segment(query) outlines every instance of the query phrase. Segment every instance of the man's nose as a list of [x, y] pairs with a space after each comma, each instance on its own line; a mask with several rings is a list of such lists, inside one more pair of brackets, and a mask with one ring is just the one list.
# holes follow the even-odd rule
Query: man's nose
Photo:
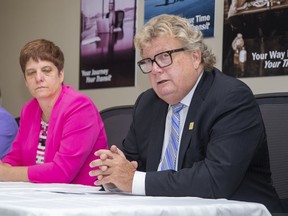
[[152, 61], [152, 69], [151, 73], [157, 73], [162, 72], [162, 68], [160, 67], [159, 66], [155, 60], [153, 63]]

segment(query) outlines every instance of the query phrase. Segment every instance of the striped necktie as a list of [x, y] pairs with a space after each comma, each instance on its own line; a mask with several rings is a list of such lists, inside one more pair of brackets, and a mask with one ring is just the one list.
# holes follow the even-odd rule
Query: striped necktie
[[171, 169], [175, 170], [177, 153], [178, 153], [179, 141], [180, 129], [179, 131], [180, 121], [180, 112], [184, 106], [183, 104], [179, 103], [178, 104], [172, 105], [172, 113], [171, 128], [171, 132], [168, 145], [166, 149], [164, 157], [162, 161], [161, 168], [161, 170], [166, 170]]

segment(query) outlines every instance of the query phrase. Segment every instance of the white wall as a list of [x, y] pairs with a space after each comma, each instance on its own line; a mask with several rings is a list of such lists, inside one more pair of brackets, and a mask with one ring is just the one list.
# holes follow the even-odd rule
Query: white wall
[[[78, 89], [79, 74], [80, 10], [80, 0], [0, 0], [0, 25], [1, 29], [0, 40], [0, 86], [2, 93], [2, 105], [15, 116], [19, 116], [20, 110], [23, 104], [31, 97], [25, 86], [22, 73], [18, 62], [19, 52], [25, 43], [37, 38], [45, 38], [53, 41], [63, 50], [65, 57], [65, 83]], [[136, 73], [136, 87], [131, 87], [88, 90], [80, 91], [90, 96], [100, 110], [115, 105], [133, 104], [139, 94], [150, 86], [146, 76], [141, 73], [135, 65]], [[288, 76], [278, 76], [274, 77], [244, 78], [243, 81], [247, 83], [255, 94], [259, 93], [288, 91]], [[216, 0], [215, 21], [215, 36], [206, 40], [207, 44], [211, 47], [217, 58], [217, 62], [216, 66], [221, 69], [222, 65], [222, 43], [223, 21], [223, 0]], [[138, 27], [142, 27], [143, 17], [144, 0], [138, 0], [137, 10], [138, 22]], [[137, 52], [137, 59], [140, 57]]]

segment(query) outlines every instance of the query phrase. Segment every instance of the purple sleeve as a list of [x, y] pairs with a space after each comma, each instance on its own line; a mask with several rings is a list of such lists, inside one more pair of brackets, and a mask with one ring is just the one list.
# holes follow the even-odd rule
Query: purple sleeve
[[12, 144], [13, 141], [17, 133], [18, 127], [18, 126], [15, 120], [12, 115], [9, 114], [4, 108], [0, 107], [0, 159], [1, 159], [10, 151]]

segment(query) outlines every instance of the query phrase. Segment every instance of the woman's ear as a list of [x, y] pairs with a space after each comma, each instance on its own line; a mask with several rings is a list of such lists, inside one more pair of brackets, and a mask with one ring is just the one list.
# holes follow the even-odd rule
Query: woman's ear
[[59, 75], [61, 79], [61, 83], [65, 82], [64, 81], [64, 69], [62, 69], [59, 74]]

